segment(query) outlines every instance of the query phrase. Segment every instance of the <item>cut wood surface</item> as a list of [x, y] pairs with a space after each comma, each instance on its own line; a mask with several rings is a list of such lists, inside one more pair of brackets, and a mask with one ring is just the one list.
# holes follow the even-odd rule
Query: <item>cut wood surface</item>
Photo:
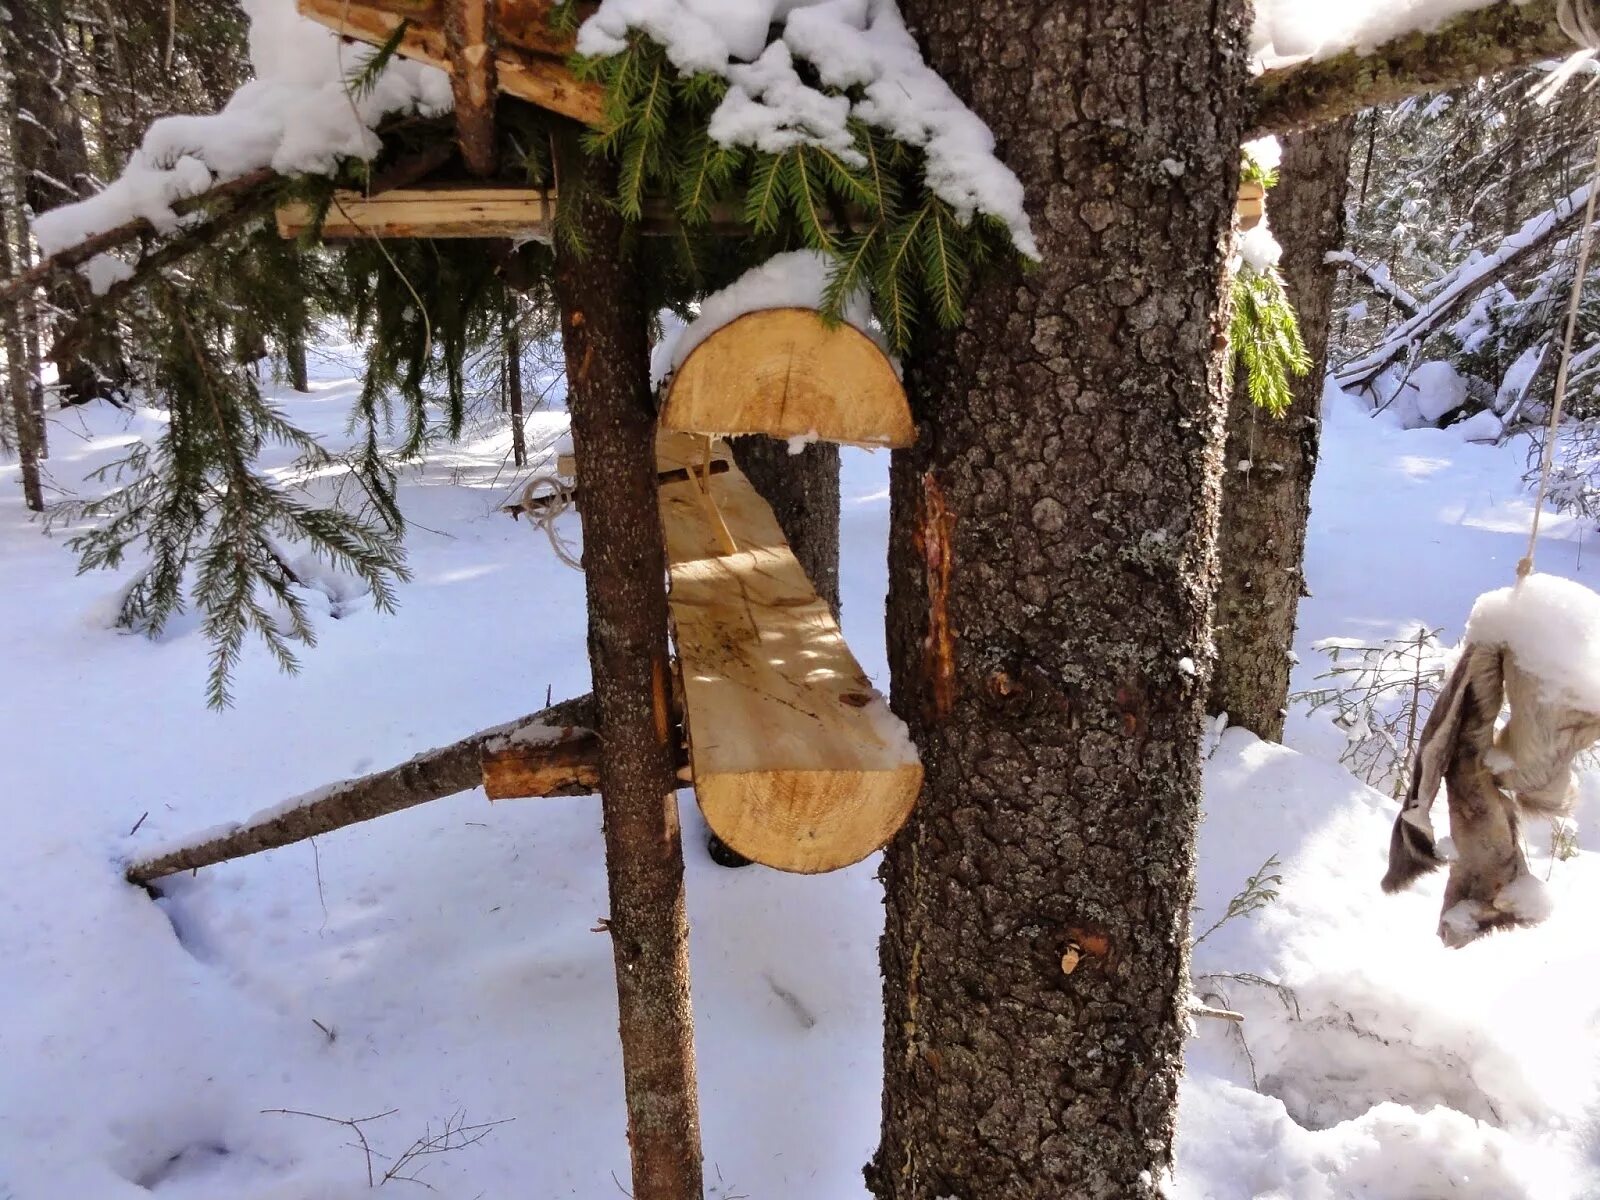
[[[398, 188], [370, 196], [347, 190], [337, 191], [324, 220], [322, 236], [326, 241], [367, 237], [392, 238], [547, 238], [554, 214], [554, 194], [540, 189], [480, 186]], [[312, 206], [297, 202], [280, 206], [277, 215], [279, 234], [286, 238], [298, 237], [312, 226]]]
[[846, 323], [829, 328], [813, 309], [779, 308], [747, 313], [719, 329], [694, 348], [670, 380], [660, 422], [664, 430], [735, 435], [759, 433], [779, 438], [811, 437], [832, 442], [870, 446], [909, 447], [915, 435], [906, 393], [887, 355], [870, 337]]
[[[495, 12], [500, 42], [493, 57], [499, 91], [590, 125], [599, 125], [603, 118], [603, 88], [576, 80], [563, 60], [570, 51], [570, 39], [557, 37], [548, 27], [549, 0], [502, 3]], [[396, 51], [402, 56], [452, 72], [452, 63], [441, 4], [409, 4], [396, 0], [374, 3], [368, 0], [298, 0], [299, 13], [345, 36], [376, 45], [384, 45], [403, 20], [408, 26]]]
[[[325, 241], [365, 238], [529, 238], [549, 242], [558, 198], [555, 189], [435, 181], [420, 186], [398, 186], [365, 194], [347, 189], [336, 191], [320, 234]], [[667, 200], [647, 200], [637, 229], [645, 235], [667, 235], [679, 230], [680, 224]], [[278, 232], [284, 238], [295, 238], [312, 228], [313, 208], [304, 202], [290, 202], [277, 209]], [[744, 229], [730, 205], [714, 216], [711, 231], [735, 234]]]
[[[691, 769], [700, 808], [714, 834], [746, 858], [783, 870], [812, 873], [848, 866], [882, 847], [907, 820], [923, 776], [914, 748], [846, 645], [827, 604], [819, 598], [784, 539], [770, 509], [736, 466], [722, 473], [665, 485], [659, 490], [671, 582], [669, 597], [679, 658]], [[703, 452], [704, 440], [680, 435], [659, 439], [661, 469], [675, 469]], [[707, 501], [704, 486], [738, 549], [726, 554]], [[726, 458], [726, 447], [717, 444], [713, 453]]]
[[[239, 825], [207, 832], [188, 844], [147, 855], [127, 867], [128, 880], [142, 884], [182, 871], [196, 869], [279, 847], [474, 788], [484, 779], [485, 770], [480, 761], [489, 746], [525, 749], [519, 769], [522, 780], [537, 778], [545, 796], [582, 795], [594, 792], [598, 760], [597, 740], [590, 731], [596, 720], [593, 697], [586, 695], [551, 707], [514, 722], [478, 732], [449, 746], [425, 752], [395, 767], [319, 789], [260, 812]], [[530, 762], [542, 750], [552, 767], [536, 773]]]

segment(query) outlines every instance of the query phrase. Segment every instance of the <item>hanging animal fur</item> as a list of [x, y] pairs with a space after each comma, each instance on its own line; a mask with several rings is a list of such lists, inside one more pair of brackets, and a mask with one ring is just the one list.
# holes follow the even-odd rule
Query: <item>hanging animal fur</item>
[[[1458, 948], [1493, 930], [1538, 923], [1548, 913], [1542, 883], [1529, 872], [1519, 832], [1524, 811], [1547, 816], [1564, 816], [1574, 804], [1572, 769], [1574, 757], [1600, 739], [1600, 714], [1554, 700], [1535, 675], [1518, 665], [1508, 646], [1468, 642], [1437, 700], [1422, 733], [1413, 764], [1410, 790], [1393, 830], [1384, 891], [1395, 892], [1442, 865], [1450, 866], [1438, 934], [1446, 945]], [[1453, 854], [1442, 854], [1433, 837], [1430, 809], [1441, 782], [1446, 790]], [[1495, 726], [1505, 700], [1511, 704], [1511, 718], [1497, 734]]]

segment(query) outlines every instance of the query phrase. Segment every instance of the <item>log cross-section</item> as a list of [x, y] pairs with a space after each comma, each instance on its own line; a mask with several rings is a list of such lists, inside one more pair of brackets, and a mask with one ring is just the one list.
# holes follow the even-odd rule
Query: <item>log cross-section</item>
[[672, 376], [663, 403], [660, 423], [663, 430], [734, 435], [759, 433], [783, 439], [802, 438], [856, 445], [903, 448], [915, 439], [907, 396], [888, 356], [869, 336], [847, 323], [829, 327], [813, 309], [785, 307], [751, 312], [722, 326], [694, 347]]
[[[700, 808], [711, 830], [738, 854], [772, 867], [806, 874], [827, 871], [855, 863], [883, 846], [907, 819], [920, 787], [922, 768], [903, 726], [890, 712], [850, 651], [826, 602], [819, 598], [786, 542], [771, 510], [736, 466], [719, 473], [666, 484], [659, 490], [671, 582], [669, 597], [681, 677], [692, 776]], [[664, 471], [695, 459], [704, 440], [664, 434], [658, 441], [658, 464]], [[738, 550], [728, 554], [703, 496], [706, 487]], [[726, 447], [715, 445], [713, 454], [726, 459]]]

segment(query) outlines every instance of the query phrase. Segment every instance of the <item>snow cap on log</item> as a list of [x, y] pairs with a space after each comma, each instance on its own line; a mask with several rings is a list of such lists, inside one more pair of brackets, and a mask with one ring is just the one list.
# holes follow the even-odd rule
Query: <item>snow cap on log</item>
[[698, 319], [686, 326], [669, 319], [668, 331], [652, 355], [652, 382], [665, 387], [660, 422], [665, 431], [738, 435], [759, 433], [798, 443], [817, 440], [868, 446], [907, 447], [915, 436], [908, 402], [895, 364], [875, 337], [865, 296], [858, 293], [846, 303], [842, 321], [830, 327], [819, 314], [828, 271], [828, 258], [815, 252], [801, 251], [777, 256], [703, 302]]

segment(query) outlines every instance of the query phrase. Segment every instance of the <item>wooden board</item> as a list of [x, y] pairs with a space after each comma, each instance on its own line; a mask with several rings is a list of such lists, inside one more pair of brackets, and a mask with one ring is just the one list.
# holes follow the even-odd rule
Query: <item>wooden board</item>
[[[554, 195], [537, 189], [478, 186], [397, 188], [368, 197], [353, 191], [338, 190], [321, 229], [324, 240], [340, 240], [364, 237], [397, 238], [547, 238], [554, 213]], [[277, 214], [279, 234], [287, 238], [297, 237], [311, 227], [312, 209], [304, 202], [281, 205]]]
[[915, 434], [906, 394], [886, 354], [872, 339], [851, 325], [826, 326], [815, 311], [802, 308], [776, 308], [746, 314], [717, 330], [692, 350], [669, 382], [660, 421], [665, 430], [734, 435], [758, 433], [784, 439], [803, 437], [856, 445], [903, 447], [912, 444]]
[[[351, 190], [337, 190], [322, 230], [323, 241], [336, 241], [368, 237], [391, 238], [533, 238], [545, 241], [550, 239], [558, 196], [553, 189], [487, 185], [477, 181], [457, 183], [434, 182], [420, 186], [396, 187], [370, 195]], [[669, 235], [679, 227], [669, 201], [647, 201], [638, 231], [646, 235]], [[312, 208], [298, 201], [278, 207], [277, 225], [281, 237], [296, 238], [311, 228]], [[732, 214], [709, 227], [716, 232], [734, 232], [742, 228]]]
[[[858, 861], [885, 845], [912, 812], [923, 774], [914, 747], [845, 644], [837, 622], [800, 567], [768, 506], [737, 467], [709, 477], [710, 494], [738, 550], [728, 555], [697, 481], [670, 482], [661, 488], [660, 502], [669, 560], [670, 604], [681, 677], [691, 768], [699, 804], [711, 830], [746, 858], [783, 870], [807, 873], [836, 869]], [[660, 465], [666, 472], [703, 455], [704, 439], [662, 435]]]
[[[498, 43], [495, 60], [499, 91], [593, 126], [603, 123], [604, 92], [598, 85], [577, 81], [563, 59], [571, 50], [570, 40], [556, 36], [548, 27], [549, 0], [502, 0], [496, 16]], [[403, 20], [408, 25], [396, 52], [405, 57], [451, 71], [451, 60], [443, 27], [442, 5], [436, 0], [296, 0], [299, 13], [343, 35], [375, 45], [383, 45]]]

